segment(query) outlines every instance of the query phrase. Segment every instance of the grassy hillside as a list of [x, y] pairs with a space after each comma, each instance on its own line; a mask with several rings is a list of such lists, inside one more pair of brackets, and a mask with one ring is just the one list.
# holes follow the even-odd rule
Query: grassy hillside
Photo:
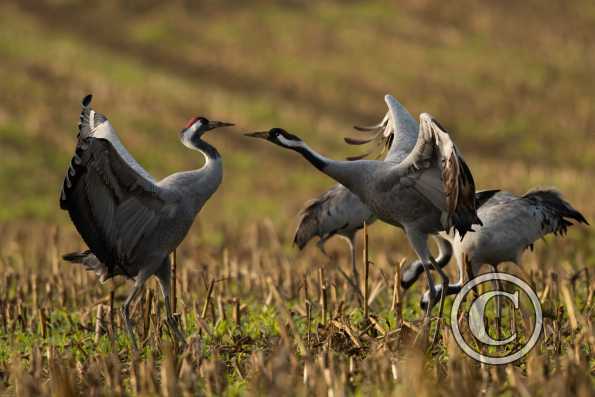
[[178, 143], [176, 133], [189, 117], [198, 114], [237, 123], [237, 128], [209, 136], [225, 158], [225, 183], [203, 213], [203, 222], [220, 223], [233, 218], [248, 222], [268, 216], [281, 223], [293, 216], [303, 201], [331, 185], [331, 181], [316, 173], [297, 156], [243, 139], [239, 132], [278, 125], [296, 132], [322, 152], [338, 158], [354, 152], [341, 143], [353, 124], [377, 121], [385, 110], [382, 95], [390, 91], [415, 114], [428, 110], [449, 127], [472, 166], [480, 187], [500, 186], [522, 192], [534, 185], [557, 185], [588, 215], [595, 214], [586, 180], [592, 179], [595, 164], [594, 45], [595, 8], [588, 2], [549, 4], [539, 2], [476, 4], [469, 2], [455, 7], [427, 2], [332, 2], [315, 5], [293, 1], [277, 3], [259, 2], [241, 5], [229, 2], [189, 6], [133, 3], [123, 9], [108, 1], [95, 6], [72, 1], [2, 3], [0, 11], [0, 143], [3, 155], [0, 159], [0, 220], [31, 219], [65, 222], [65, 215], [57, 209], [57, 192], [72, 150], [80, 98], [89, 91], [95, 94], [95, 108], [109, 116], [132, 153], [158, 178], [174, 171], [199, 166], [201, 160]]

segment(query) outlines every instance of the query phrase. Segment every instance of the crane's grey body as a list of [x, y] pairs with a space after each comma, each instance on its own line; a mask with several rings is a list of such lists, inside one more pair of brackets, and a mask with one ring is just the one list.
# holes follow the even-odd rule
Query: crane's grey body
[[[389, 109], [381, 123], [372, 127], [355, 127], [361, 130], [377, 132], [379, 138], [388, 151], [383, 161], [362, 161], [369, 169], [363, 172], [358, 183], [348, 187], [358, 195], [372, 210], [378, 218], [388, 223], [425, 234], [433, 234], [453, 226], [452, 221], [447, 220], [453, 212], [444, 211], [448, 207], [445, 192], [445, 177], [453, 177], [446, 174], [444, 164], [451, 160], [462, 166], [456, 171], [461, 176], [469, 178], [472, 183], [472, 177], [460, 154], [442, 127], [430, 115], [424, 114], [419, 118], [427, 125], [421, 127], [412, 116], [394, 97], [387, 95], [385, 99]], [[470, 212], [463, 215], [469, 222], [476, 221], [476, 215]], [[460, 228], [469, 230], [470, 223]], [[420, 131], [424, 132], [423, 137], [419, 135]], [[455, 159], [449, 156], [456, 155]]]
[[[549, 234], [562, 235], [566, 234], [567, 228], [572, 225], [571, 220], [581, 223], [588, 224], [582, 214], [565, 201], [559, 191], [552, 189], [534, 189], [520, 197], [505, 191], [497, 193], [477, 210], [483, 225], [476, 227], [476, 232], [467, 234], [462, 240], [454, 233], [441, 233], [441, 237], [449, 241], [452, 245], [459, 273], [459, 279], [457, 283], [449, 285], [447, 294], [457, 293], [462, 288], [464, 272], [464, 257], [469, 262], [470, 278], [478, 273], [482, 265], [487, 264], [497, 271], [498, 266], [504, 262], [511, 262], [517, 265], [521, 265], [522, 255], [527, 248], [532, 248], [535, 241]], [[429, 303], [429, 290], [422, 299], [422, 307]], [[410, 285], [412, 280], [406, 280]], [[416, 264], [411, 267], [420, 265]]]
[[356, 236], [357, 232], [364, 227], [364, 223], [370, 225], [377, 219], [370, 209], [354, 194], [341, 184], [337, 184], [333, 187], [315, 199], [308, 201], [305, 206], [300, 212], [300, 219], [294, 237], [294, 242], [300, 250], [315, 236], [319, 236], [318, 247], [325, 255], [324, 243], [330, 238], [336, 235], [343, 237], [349, 245], [352, 274], [355, 289], [359, 295], [359, 276], [357, 271], [355, 250]]
[[[204, 118], [197, 118], [181, 132], [182, 142], [189, 148], [200, 151], [206, 159], [204, 166], [198, 170], [175, 173], [158, 182], [138, 164], [122, 144], [108, 119], [90, 108], [91, 95], [83, 100], [76, 151], [65, 177], [60, 197], [60, 207], [68, 212], [75, 226], [90, 249], [89, 253], [69, 256], [97, 273], [102, 281], [117, 275], [123, 275], [135, 279], [135, 287], [124, 306], [128, 329], [127, 308], [146, 280], [153, 275], [158, 276], [168, 306], [170, 264], [168, 256], [183, 240], [200, 209], [217, 189], [222, 179], [222, 164], [221, 157], [214, 148], [199, 138], [208, 129], [203, 123]], [[229, 124], [216, 122], [218, 127]]]
[[372, 212], [360, 199], [341, 184], [337, 184], [317, 198], [307, 202], [305, 206], [300, 212], [299, 224], [295, 233], [294, 242], [301, 250], [315, 236], [320, 237], [319, 244], [321, 248], [325, 241], [333, 236], [338, 235], [352, 242], [357, 231], [363, 228], [364, 222], [369, 225], [377, 219]]
[[[267, 132], [258, 132], [247, 135], [268, 140], [278, 145], [298, 152], [319, 170], [343, 185], [360, 198], [372, 211], [382, 221], [404, 229], [412, 246], [427, 270], [430, 288], [434, 288], [429, 269], [432, 265], [439, 271], [444, 286], [448, 286], [448, 278], [435, 263], [427, 246], [427, 236], [454, 227], [463, 235], [471, 229], [472, 224], [479, 222], [475, 208], [475, 188], [471, 173], [446, 132], [431, 115], [425, 113], [421, 115], [419, 132], [413, 128], [413, 123], [400, 123], [404, 118], [398, 114], [406, 112], [393, 96], [388, 95], [384, 98], [390, 110], [386, 122], [396, 133], [387, 158], [383, 161], [368, 160], [346, 161], [337, 161], [326, 158], [312, 150], [299, 138], [279, 128], [274, 128]], [[429, 326], [429, 313], [426, 313], [425, 331]]]

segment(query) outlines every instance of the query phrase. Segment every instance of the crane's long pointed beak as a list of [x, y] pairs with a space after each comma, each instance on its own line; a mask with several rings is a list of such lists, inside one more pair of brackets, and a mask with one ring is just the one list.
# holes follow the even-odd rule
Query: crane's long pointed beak
[[226, 122], [218, 121], [210, 121], [208, 125], [209, 129], [209, 130], [217, 128], [227, 127], [234, 126], [234, 125], [235, 124]]
[[243, 135], [250, 137], [264, 139], [268, 139], [269, 133], [268, 131], [257, 131], [259, 132], [246, 133]]

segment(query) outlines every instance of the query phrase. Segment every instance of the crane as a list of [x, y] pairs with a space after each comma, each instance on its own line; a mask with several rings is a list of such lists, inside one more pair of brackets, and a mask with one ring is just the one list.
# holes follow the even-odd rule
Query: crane
[[[459, 273], [459, 281], [448, 286], [447, 295], [459, 293], [463, 285], [464, 257], [469, 263], [469, 279], [474, 278], [484, 263], [490, 265], [494, 271], [498, 273], [498, 266], [504, 262], [510, 262], [522, 266], [522, 256], [526, 249], [532, 249], [536, 241], [550, 234], [561, 236], [566, 235], [568, 227], [573, 225], [571, 221], [588, 225], [587, 219], [567, 201], [556, 188], [535, 188], [520, 197], [506, 191], [497, 193], [478, 209], [478, 215], [484, 225], [477, 227], [475, 233], [467, 234], [462, 240], [453, 233], [442, 233], [441, 236], [452, 244]], [[430, 304], [429, 290], [422, 297], [421, 305], [424, 308]], [[416, 279], [401, 279], [410, 286]], [[415, 262], [411, 267], [420, 267]], [[437, 290], [443, 287], [437, 285]], [[498, 319], [500, 309], [498, 304]], [[417, 272], [412, 270], [410, 274]]]
[[[321, 155], [312, 149], [297, 136], [281, 128], [273, 128], [268, 131], [261, 131], [245, 134], [250, 137], [264, 139], [284, 148], [298, 152], [318, 170], [345, 186], [362, 200], [380, 220], [404, 230], [411, 245], [422, 262], [428, 278], [429, 289], [436, 291], [430, 271], [432, 267], [440, 274], [443, 287], [440, 299], [439, 318], [443, 312], [444, 292], [448, 284], [448, 278], [432, 257], [428, 248], [427, 239], [429, 235], [453, 228], [463, 236], [472, 229], [472, 225], [480, 223], [475, 206], [475, 186], [471, 172], [446, 131], [435, 118], [427, 113], [421, 113], [419, 131], [412, 132], [410, 127], [395, 136], [393, 145], [385, 160], [364, 160], [344, 161], [332, 160]], [[400, 106], [394, 97], [386, 95], [385, 100], [389, 108], [388, 120], [394, 130], [399, 130], [400, 119], [396, 117]], [[427, 310], [424, 322], [424, 332], [429, 331], [430, 317]], [[416, 121], [409, 117], [408, 123]]]
[[[456, 295], [463, 287], [465, 264], [468, 264], [468, 279], [473, 279], [483, 264], [488, 264], [494, 272], [498, 273], [498, 266], [504, 262], [511, 262], [519, 266], [522, 265], [522, 255], [526, 249], [533, 249], [534, 242], [550, 234], [563, 236], [572, 224], [569, 220], [589, 225], [583, 215], [564, 199], [558, 190], [550, 188], [548, 189], [534, 189], [520, 197], [505, 191], [496, 194], [478, 209], [478, 214], [483, 224], [473, 233], [466, 235], [462, 240], [452, 233], [440, 233], [443, 243], [452, 245], [455, 255], [459, 276], [458, 281], [448, 285], [446, 295]], [[401, 285], [407, 288], [415, 282], [422, 271], [421, 264], [416, 262], [411, 264], [401, 279]], [[496, 324], [499, 334], [501, 329], [501, 300], [499, 295], [496, 295]], [[426, 290], [419, 304], [425, 311], [431, 304], [430, 291]], [[496, 289], [500, 289], [499, 279], [492, 280]], [[437, 292], [443, 287], [437, 285]]]
[[318, 197], [307, 202], [300, 212], [300, 216], [294, 237], [294, 243], [301, 251], [311, 239], [318, 235], [317, 247], [326, 255], [324, 244], [330, 238], [336, 235], [343, 237], [349, 245], [352, 270], [352, 275], [354, 282], [354, 287], [360, 294], [359, 277], [356, 265], [355, 245], [357, 233], [365, 224], [370, 225], [377, 219], [372, 212], [360, 199], [341, 184], [337, 184], [333, 187]]
[[222, 159], [216, 149], [201, 138], [207, 131], [234, 125], [230, 123], [209, 120], [203, 117], [193, 117], [179, 133], [180, 140], [188, 148], [200, 152], [205, 158], [204, 166], [196, 170], [175, 173], [159, 181], [150, 176], [125, 148], [108, 119], [90, 107], [92, 96], [88, 95], [82, 101], [78, 138], [75, 152], [64, 179], [60, 195], [60, 208], [67, 211], [75, 227], [89, 248], [88, 252], [66, 254], [65, 259], [88, 264], [99, 275], [102, 282], [119, 274], [134, 280], [134, 285], [123, 304], [122, 313], [127, 332], [135, 350], [137, 346], [129, 314], [130, 305], [139, 294], [148, 278], [155, 275], [159, 282], [165, 303], [167, 324], [173, 329], [175, 337], [183, 342], [184, 337], [173, 317], [170, 299], [170, 264], [169, 255], [183, 240], [200, 210], [221, 184], [223, 173]]

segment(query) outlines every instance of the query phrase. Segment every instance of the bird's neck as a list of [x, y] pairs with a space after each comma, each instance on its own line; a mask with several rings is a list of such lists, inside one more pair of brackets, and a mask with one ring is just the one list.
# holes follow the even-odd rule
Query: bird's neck
[[357, 185], [360, 174], [357, 166], [356, 161], [340, 161], [327, 158], [310, 148], [305, 142], [301, 141], [286, 147], [297, 152], [300, 154], [317, 169], [348, 188], [352, 189]]
[[205, 158], [206, 163], [205, 166], [212, 162], [216, 162], [221, 160], [221, 157], [217, 149], [199, 137], [191, 139], [192, 146], [191, 148], [198, 151], [202, 153]]
[[195, 176], [192, 180], [196, 181], [196, 186], [192, 186], [192, 188], [196, 188], [197, 193], [211, 195], [217, 188], [220, 184], [222, 179], [222, 159], [216, 148], [199, 138], [194, 138], [191, 142], [191, 149], [198, 151], [205, 157], [205, 163], [201, 168], [189, 172]]

